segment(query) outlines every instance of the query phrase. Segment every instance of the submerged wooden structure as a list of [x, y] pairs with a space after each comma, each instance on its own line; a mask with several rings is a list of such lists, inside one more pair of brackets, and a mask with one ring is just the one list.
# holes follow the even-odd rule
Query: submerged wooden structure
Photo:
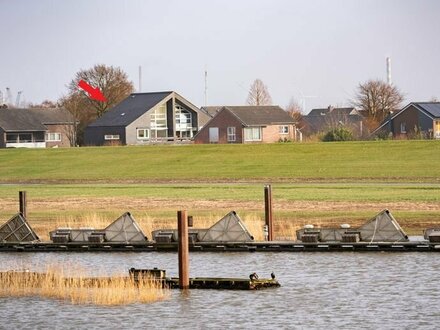
[[[248, 230], [238, 215], [235, 211], [231, 211], [209, 228], [188, 228], [189, 241], [193, 243], [200, 242], [249, 242], [254, 241], [254, 238]], [[160, 229], [152, 232], [153, 240], [157, 243], [162, 243], [166, 244], [176, 242], [179, 240], [178, 229]]]
[[[249, 279], [237, 278], [198, 277], [194, 278], [189, 278], [189, 289], [212, 289], [235, 290], [257, 290], [267, 288], [273, 288], [280, 287], [279, 283], [275, 278], [267, 279], [251, 278], [251, 275]], [[161, 281], [163, 286], [172, 289], [176, 289], [180, 288], [178, 277], [166, 277], [166, 271], [155, 268], [153, 269], [140, 269], [130, 268], [129, 273], [136, 281], [141, 276], [146, 276], [156, 280]]]
[[331, 242], [357, 243], [362, 242], [374, 243], [381, 242], [381, 243], [388, 242], [392, 243], [403, 242], [409, 242], [408, 236], [400, 226], [389, 210], [385, 209], [359, 227], [353, 228], [348, 224], [344, 224], [339, 228], [316, 228], [311, 225], [307, 225], [303, 228], [297, 231], [297, 239], [306, 243]]

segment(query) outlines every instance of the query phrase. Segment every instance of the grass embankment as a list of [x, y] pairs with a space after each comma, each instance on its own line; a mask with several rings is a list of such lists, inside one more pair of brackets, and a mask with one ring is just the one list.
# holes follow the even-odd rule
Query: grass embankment
[[[294, 238], [294, 229], [308, 223], [334, 226], [342, 223], [361, 224], [386, 207], [390, 209], [406, 231], [419, 235], [422, 229], [440, 223], [440, 141], [379, 141], [373, 142], [321, 143], [254, 145], [204, 145], [84, 148], [32, 150], [16, 149], [0, 150], [0, 181], [9, 185], [0, 185], [0, 224], [17, 212], [17, 190], [28, 190], [28, 220], [42, 238], [47, 238], [48, 231], [64, 225], [92, 226], [96, 218], [103, 219], [104, 226], [126, 211], [130, 211], [141, 224], [147, 236], [154, 229], [176, 226], [176, 209], [187, 209], [195, 218], [195, 225], [201, 227], [210, 225], [232, 210], [236, 210], [257, 238], [262, 237], [263, 209], [263, 194], [262, 183], [273, 183], [273, 190], [276, 237]], [[41, 183], [37, 185], [28, 185], [24, 183]]]
[[10, 271], [0, 273], [0, 297], [12, 297], [37, 296], [67, 301], [73, 304], [118, 305], [122, 305], [136, 303], [149, 303], [164, 299], [168, 294], [166, 290], [162, 288], [161, 283], [156, 280], [140, 276], [136, 282], [132, 277], [116, 276], [101, 278], [87, 278], [85, 271], [75, 271], [73, 277], [65, 277], [63, 272], [60, 268], [49, 267], [47, 271], [43, 273], [24, 271]]
[[288, 181], [301, 182], [313, 180], [326, 181], [337, 181], [341, 180], [395, 182], [401, 181], [438, 182], [440, 177], [440, 141], [371, 141], [365, 142], [285, 144], [255, 145], [204, 145], [125, 147], [100, 147], [33, 150], [15, 149], [0, 149], [0, 182], [94, 182], [98, 181], [111, 182], [131, 182], [135, 181], [148, 182], [185, 182], [192, 181], [201, 182], [224, 181]]

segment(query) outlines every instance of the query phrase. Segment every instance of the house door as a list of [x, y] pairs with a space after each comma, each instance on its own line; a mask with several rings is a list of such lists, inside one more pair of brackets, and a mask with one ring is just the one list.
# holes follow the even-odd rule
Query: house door
[[209, 143], [218, 143], [219, 139], [219, 128], [217, 127], [210, 127], [209, 130]]

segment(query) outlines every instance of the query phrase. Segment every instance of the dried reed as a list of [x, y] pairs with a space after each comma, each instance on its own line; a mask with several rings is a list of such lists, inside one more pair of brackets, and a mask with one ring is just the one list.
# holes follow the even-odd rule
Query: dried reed
[[58, 268], [53, 267], [49, 267], [45, 273], [32, 272], [28, 271], [12, 271], [0, 273], [0, 297], [12, 297], [37, 296], [68, 301], [74, 304], [117, 305], [121, 305], [137, 303], [149, 303], [162, 300], [168, 297], [169, 293], [167, 289], [163, 289], [160, 282], [152, 278], [139, 276], [136, 281], [132, 277], [115, 276], [109, 277], [87, 278], [84, 272], [74, 271], [73, 276], [65, 277], [63, 271]]

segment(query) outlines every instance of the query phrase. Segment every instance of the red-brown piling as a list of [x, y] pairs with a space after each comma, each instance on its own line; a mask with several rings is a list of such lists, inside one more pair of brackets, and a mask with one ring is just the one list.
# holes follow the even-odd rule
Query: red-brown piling
[[177, 212], [178, 224], [178, 251], [179, 273], [179, 285], [180, 289], [189, 289], [189, 250], [188, 227], [188, 219], [186, 210], [182, 210]]
[[272, 207], [272, 194], [271, 185], [267, 185], [264, 187], [265, 207], [265, 224], [268, 231], [267, 238], [268, 242], [273, 240], [273, 228]]
[[19, 212], [24, 216], [22, 217], [27, 218], [27, 206], [26, 191], [19, 191]]

